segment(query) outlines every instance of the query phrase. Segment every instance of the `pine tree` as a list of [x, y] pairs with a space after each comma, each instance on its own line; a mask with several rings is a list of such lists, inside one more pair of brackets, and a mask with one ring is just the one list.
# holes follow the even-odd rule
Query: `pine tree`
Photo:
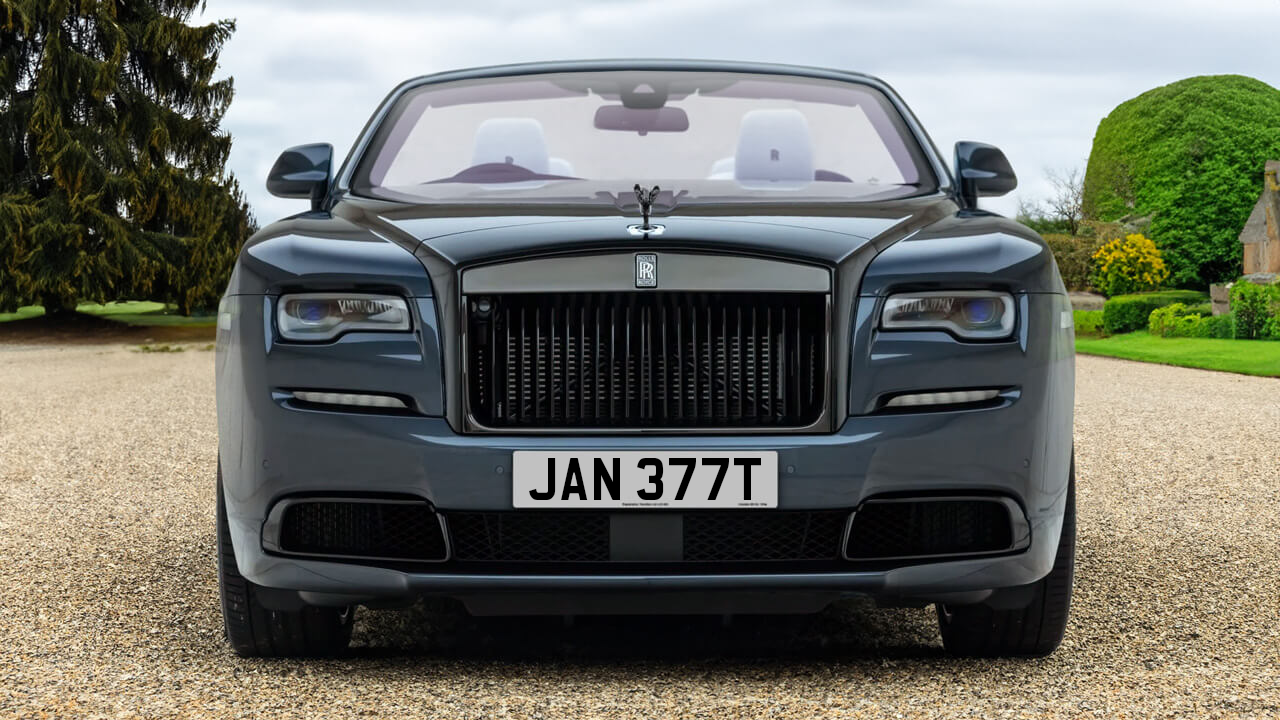
[[214, 79], [220, 50], [234, 30], [234, 21], [223, 20], [203, 25], [188, 24], [203, 0], [0, 0], [0, 311], [33, 302], [43, 304], [48, 312], [72, 309], [79, 300], [153, 299], [178, 303], [180, 311], [213, 305], [240, 244], [254, 227], [238, 183], [224, 170], [232, 139], [218, 127], [233, 95], [232, 79]]

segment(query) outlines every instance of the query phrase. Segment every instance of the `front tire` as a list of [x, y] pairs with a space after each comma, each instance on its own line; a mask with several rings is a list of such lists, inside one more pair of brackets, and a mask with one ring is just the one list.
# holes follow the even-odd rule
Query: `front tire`
[[239, 574], [231, 541], [219, 464], [217, 482], [217, 537], [220, 592], [225, 635], [233, 649], [240, 657], [276, 657], [331, 656], [343, 652], [348, 646], [351, 634], [354, 608], [303, 607], [296, 610], [274, 610], [264, 607], [260, 600], [260, 587]]
[[1073, 457], [1069, 478], [1068, 491], [1061, 536], [1053, 568], [1047, 576], [1033, 585], [1031, 590], [1032, 600], [1026, 607], [1015, 609], [996, 609], [984, 604], [961, 606], [937, 605], [938, 620], [945, 649], [953, 655], [976, 657], [1037, 657], [1049, 655], [1059, 646], [1064, 636], [1070, 609], [1073, 581], [1076, 532], [1075, 477]]

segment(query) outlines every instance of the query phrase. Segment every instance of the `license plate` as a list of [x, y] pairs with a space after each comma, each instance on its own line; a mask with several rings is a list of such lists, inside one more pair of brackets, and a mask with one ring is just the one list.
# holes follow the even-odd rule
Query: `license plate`
[[606, 452], [561, 452], [515, 451], [513, 459], [513, 506], [519, 508], [771, 508], [777, 507], [777, 452], [664, 452], [630, 451]]

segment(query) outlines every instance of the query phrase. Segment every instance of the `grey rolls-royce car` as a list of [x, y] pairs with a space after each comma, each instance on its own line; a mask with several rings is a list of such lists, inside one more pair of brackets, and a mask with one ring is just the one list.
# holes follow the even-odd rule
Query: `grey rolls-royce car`
[[951, 169], [895, 91], [875, 78], [836, 70], [720, 62], [612, 61], [503, 66], [431, 75], [402, 83], [378, 108], [344, 161], [326, 144], [286, 150], [269, 174], [271, 193], [310, 202], [309, 210], [261, 229], [243, 247], [219, 310], [216, 363], [219, 436], [217, 534], [225, 634], [241, 655], [322, 655], [347, 647], [355, 606], [395, 608], [427, 595], [454, 598], [476, 615], [626, 613], [803, 613], [851, 596], [871, 596], [884, 606], [936, 606], [944, 647], [962, 655], [1041, 655], [1059, 646], [1069, 611], [1074, 559], [1073, 326], [1068, 298], [1051, 254], [1035, 232], [978, 207], [978, 197], [1008, 193], [1017, 183], [1004, 154], [987, 144], [958, 142]]

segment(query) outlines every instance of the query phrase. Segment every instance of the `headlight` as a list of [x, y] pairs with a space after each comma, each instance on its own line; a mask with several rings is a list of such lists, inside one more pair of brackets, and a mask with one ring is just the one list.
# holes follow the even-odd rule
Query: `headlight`
[[1015, 321], [1015, 308], [1012, 296], [1008, 293], [989, 291], [942, 291], [898, 294], [890, 296], [885, 304], [881, 320], [881, 328], [889, 330], [926, 329], [947, 330], [964, 339], [998, 339], [1008, 337], [1012, 332]]
[[335, 293], [308, 293], [281, 296], [277, 310], [277, 324], [281, 336], [289, 340], [320, 341], [332, 339], [345, 332], [357, 330], [390, 331], [408, 331], [410, 327], [409, 313], [405, 300], [399, 297], [367, 294]]

